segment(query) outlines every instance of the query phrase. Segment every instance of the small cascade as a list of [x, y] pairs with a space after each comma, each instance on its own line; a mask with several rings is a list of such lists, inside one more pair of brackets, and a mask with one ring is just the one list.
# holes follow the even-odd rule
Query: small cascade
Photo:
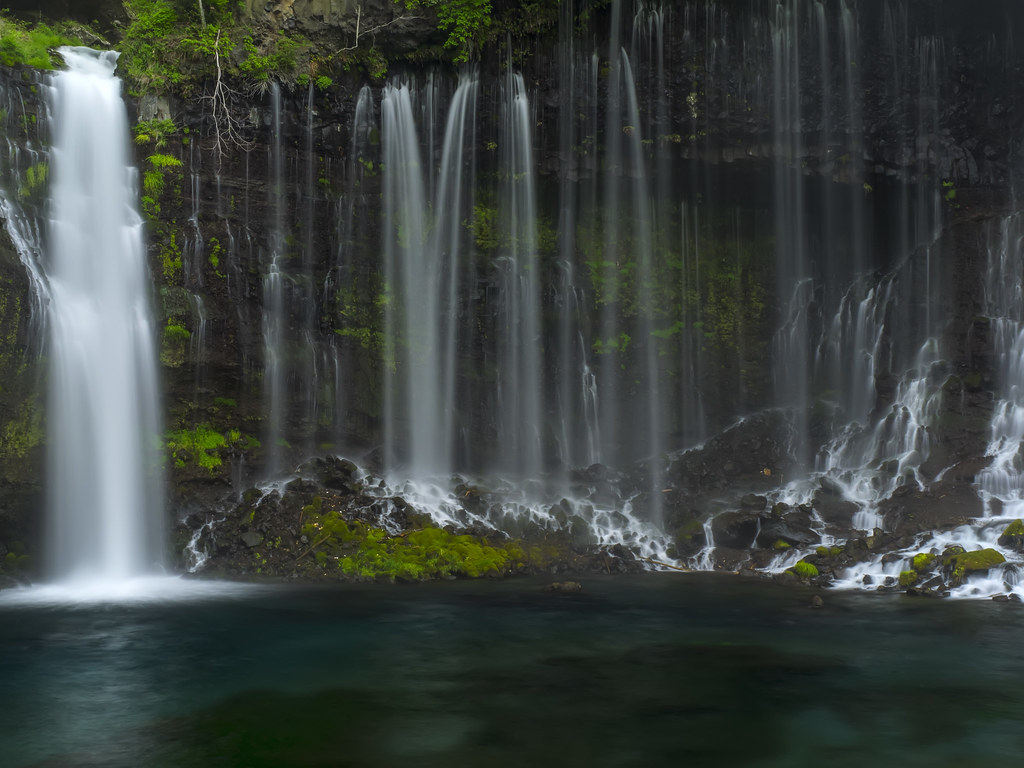
[[46, 274], [50, 289], [50, 350], [49, 473], [52, 485], [49, 519], [48, 575], [59, 582], [116, 582], [158, 570], [163, 558], [163, 490], [155, 450], [160, 430], [154, 329], [150, 309], [136, 174], [128, 162], [129, 133], [120, 80], [113, 76], [118, 54], [78, 48], [60, 50], [69, 69], [54, 77], [50, 240]]
[[207, 356], [206, 348], [207, 342], [207, 314], [205, 304], [201, 296], [197, 294], [190, 294], [192, 306], [193, 331], [190, 338], [189, 354], [191, 363], [195, 368], [196, 374], [195, 387], [197, 394], [203, 391], [205, 387]]
[[203, 262], [205, 241], [199, 220], [201, 196], [201, 175], [202, 169], [199, 163], [200, 153], [195, 150], [196, 145], [192, 142], [189, 146], [189, 171], [191, 210], [184, 244], [182, 250], [182, 268], [184, 285], [194, 290], [203, 285]]
[[1020, 450], [1024, 440], [1024, 284], [1024, 230], [1021, 213], [1004, 219], [998, 233], [991, 235], [987, 244], [988, 261], [985, 279], [985, 314], [991, 318], [992, 341], [1001, 375], [991, 424], [987, 455], [993, 458], [991, 464], [978, 474], [977, 481], [985, 515], [1015, 519], [1024, 517], [1024, 456]]

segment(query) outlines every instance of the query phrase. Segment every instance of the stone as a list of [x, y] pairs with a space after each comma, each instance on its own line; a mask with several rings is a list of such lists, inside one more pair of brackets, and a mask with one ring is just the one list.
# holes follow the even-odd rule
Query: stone
[[579, 582], [573, 581], [564, 581], [562, 582], [553, 582], [545, 586], [543, 590], [549, 592], [570, 593], [574, 593], [582, 591], [582, 586]]
[[263, 535], [255, 531], [248, 531], [240, 535], [240, 537], [243, 543], [250, 548], [257, 546], [263, 542]]
[[746, 509], [762, 510], [766, 508], [768, 500], [765, 496], [754, 494], [746, 494], [741, 499], [741, 506]]
[[1017, 519], [1011, 522], [999, 537], [997, 541], [1000, 546], [1006, 547], [1018, 552], [1024, 551], [1024, 520]]

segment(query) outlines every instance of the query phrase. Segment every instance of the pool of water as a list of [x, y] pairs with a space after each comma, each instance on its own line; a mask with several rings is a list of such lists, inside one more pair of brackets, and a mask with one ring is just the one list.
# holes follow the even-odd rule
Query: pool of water
[[659, 764], [702, 766], [954, 766], [1015, 764], [1024, 748], [1024, 606], [983, 601], [931, 601], [896, 595], [826, 593], [824, 609], [809, 609], [810, 593], [738, 577], [652, 574], [635, 577], [585, 579], [580, 594], [546, 594], [537, 581], [459, 582], [351, 588], [268, 587], [202, 591], [190, 599], [88, 601], [0, 599], [0, 763], [6, 766], [635, 766]]

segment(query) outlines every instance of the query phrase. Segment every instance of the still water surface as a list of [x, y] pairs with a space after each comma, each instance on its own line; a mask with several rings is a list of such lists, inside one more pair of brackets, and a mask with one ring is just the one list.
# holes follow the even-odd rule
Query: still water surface
[[810, 594], [735, 577], [654, 575], [585, 581], [582, 594], [545, 594], [536, 581], [466, 582], [367, 588], [263, 587], [198, 598], [71, 605], [0, 600], [0, 762], [7, 766], [627, 766], [662, 764], [698, 766], [956, 766], [1017, 764], [1024, 749], [1024, 606], [983, 601], [929, 601], [896, 595], [826, 593], [824, 610], [809, 610]]

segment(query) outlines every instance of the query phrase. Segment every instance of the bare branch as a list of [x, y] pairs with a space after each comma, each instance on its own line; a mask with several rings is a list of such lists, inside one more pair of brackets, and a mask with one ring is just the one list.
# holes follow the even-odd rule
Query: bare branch
[[339, 49], [336, 53], [342, 53], [355, 50], [359, 47], [359, 43], [360, 37], [367, 34], [372, 35], [378, 31], [398, 22], [423, 18], [422, 16], [404, 14], [393, 19], [387, 22], [382, 23], [363, 31], [360, 30], [361, 22], [361, 6], [356, 6], [357, 15], [355, 35], [355, 40], [353, 45]]
[[243, 136], [244, 123], [232, 112], [232, 102], [243, 96], [239, 92], [227, 85], [224, 81], [219, 49], [221, 34], [218, 28], [215, 44], [213, 49], [216, 75], [212, 93], [202, 96], [202, 99], [209, 102], [214, 134], [214, 149], [217, 159], [217, 170], [220, 171], [223, 157], [233, 147], [248, 150], [253, 144]]

